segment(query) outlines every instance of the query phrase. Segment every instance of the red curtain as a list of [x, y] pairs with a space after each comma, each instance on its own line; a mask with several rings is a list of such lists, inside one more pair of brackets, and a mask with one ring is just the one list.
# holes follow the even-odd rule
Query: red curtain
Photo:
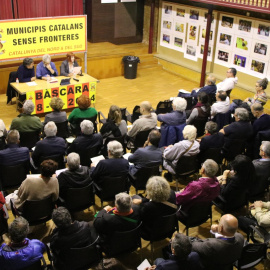
[[3, 0], [1, 1], [0, 14], [0, 20], [13, 19], [12, 4], [11, 0]]
[[47, 17], [60, 16], [83, 15], [83, 0], [63, 0], [59, 1], [55, 0], [1, 0], [5, 3], [0, 7], [0, 19], [8, 19], [13, 18], [11, 1], [13, 1], [14, 15], [15, 18], [26, 18]]

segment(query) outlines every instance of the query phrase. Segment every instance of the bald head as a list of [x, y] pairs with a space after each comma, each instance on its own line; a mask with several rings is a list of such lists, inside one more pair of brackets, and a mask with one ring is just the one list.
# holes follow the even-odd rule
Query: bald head
[[230, 214], [226, 214], [221, 217], [219, 224], [219, 233], [223, 234], [222, 235], [230, 237], [234, 236], [238, 228], [238, 221], [234, 216]]
[[141, 114], [146, 115], [150, 114], [151, 108], [152, 107], [150, 102], [146, 101], [143, 101], [140, 105], [140, 110]]

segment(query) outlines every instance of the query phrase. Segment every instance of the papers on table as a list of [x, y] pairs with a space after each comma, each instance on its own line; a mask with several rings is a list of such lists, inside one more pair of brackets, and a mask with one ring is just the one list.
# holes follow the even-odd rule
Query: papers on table
[[54, 83], [58, 82], [58, 79], [54, 77], [50, 77], [49, 83], [50, 81], [50, 83]]
[[36, 86], [38, 84], [34, 81], [30, 82], [25, 83], [29, 86]]
[[100, 160], [104, 160], [106, 158], [102, 155], [101, 155], [94, 157], [89, 160], [91, 160], [93, 165], [97, 166], [97, 164], [98, 164]]
[[81, 73], [81, 68], [83, 67], [78, 66], [80, 67], [73, 67], [73, 72], [74, 74], [78, 74]]
[[143, 270], [148, 267], [152, 267], [151, 266], [148, 260], [146, 258], [137, 268], [137, 270]]
[[179, 92], [189, 94], [192, 92], [182, 89], [180, 89]]

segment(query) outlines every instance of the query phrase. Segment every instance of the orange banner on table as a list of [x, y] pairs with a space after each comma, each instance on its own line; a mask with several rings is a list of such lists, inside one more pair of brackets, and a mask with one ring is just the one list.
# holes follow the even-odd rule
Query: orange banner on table
[[56, 54], [62, 54], [68, 52], [83, 52], [87, 51], [87, 24], [86, 15], [77, 15], [79, 16], [37, 18], [12, 20], [0, 20], [0, 61], [30, 57], [41, 56], [45, 54], [55, 55]]
[[26, 100], [31, 99], [35, 105], [35, 109], [33, 114], [38, 114], [52, 111], [50, 106], [50, 102], [53, 97], [58, 97], [62, 99], [64, 103], [63, 109], [70, 108], [78, 106], [77, 102], [77, 98], [83, 94], [88, 96], [91, 100], [92, 104], [96, 102], [96, 82], [90, 82], [92, 83], [87, 83], [72, 85], [62, 86], [54, 88], [47, 89], [34, 91], [26, 93]]

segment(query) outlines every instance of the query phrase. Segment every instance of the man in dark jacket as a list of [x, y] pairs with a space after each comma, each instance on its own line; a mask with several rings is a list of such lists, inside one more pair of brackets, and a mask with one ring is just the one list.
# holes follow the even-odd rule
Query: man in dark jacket
[[54, 210], [52, 215], [52, 219], [56, 226], [52, 234], [50, 242], [50, 247], [52, 251], [54, 264], [59, 268], [64, 269], [65, 265], [65, 251], [71, 248], [79, 248], [88, 246], [92, 243], [97, 239], [97, 235], [93, 227], [88, 223], [84, 221], [76, 221], [72, 222], [71, 216], [69, 212], [66, 208], [62, 207], [58, 207], [58, 208]]

